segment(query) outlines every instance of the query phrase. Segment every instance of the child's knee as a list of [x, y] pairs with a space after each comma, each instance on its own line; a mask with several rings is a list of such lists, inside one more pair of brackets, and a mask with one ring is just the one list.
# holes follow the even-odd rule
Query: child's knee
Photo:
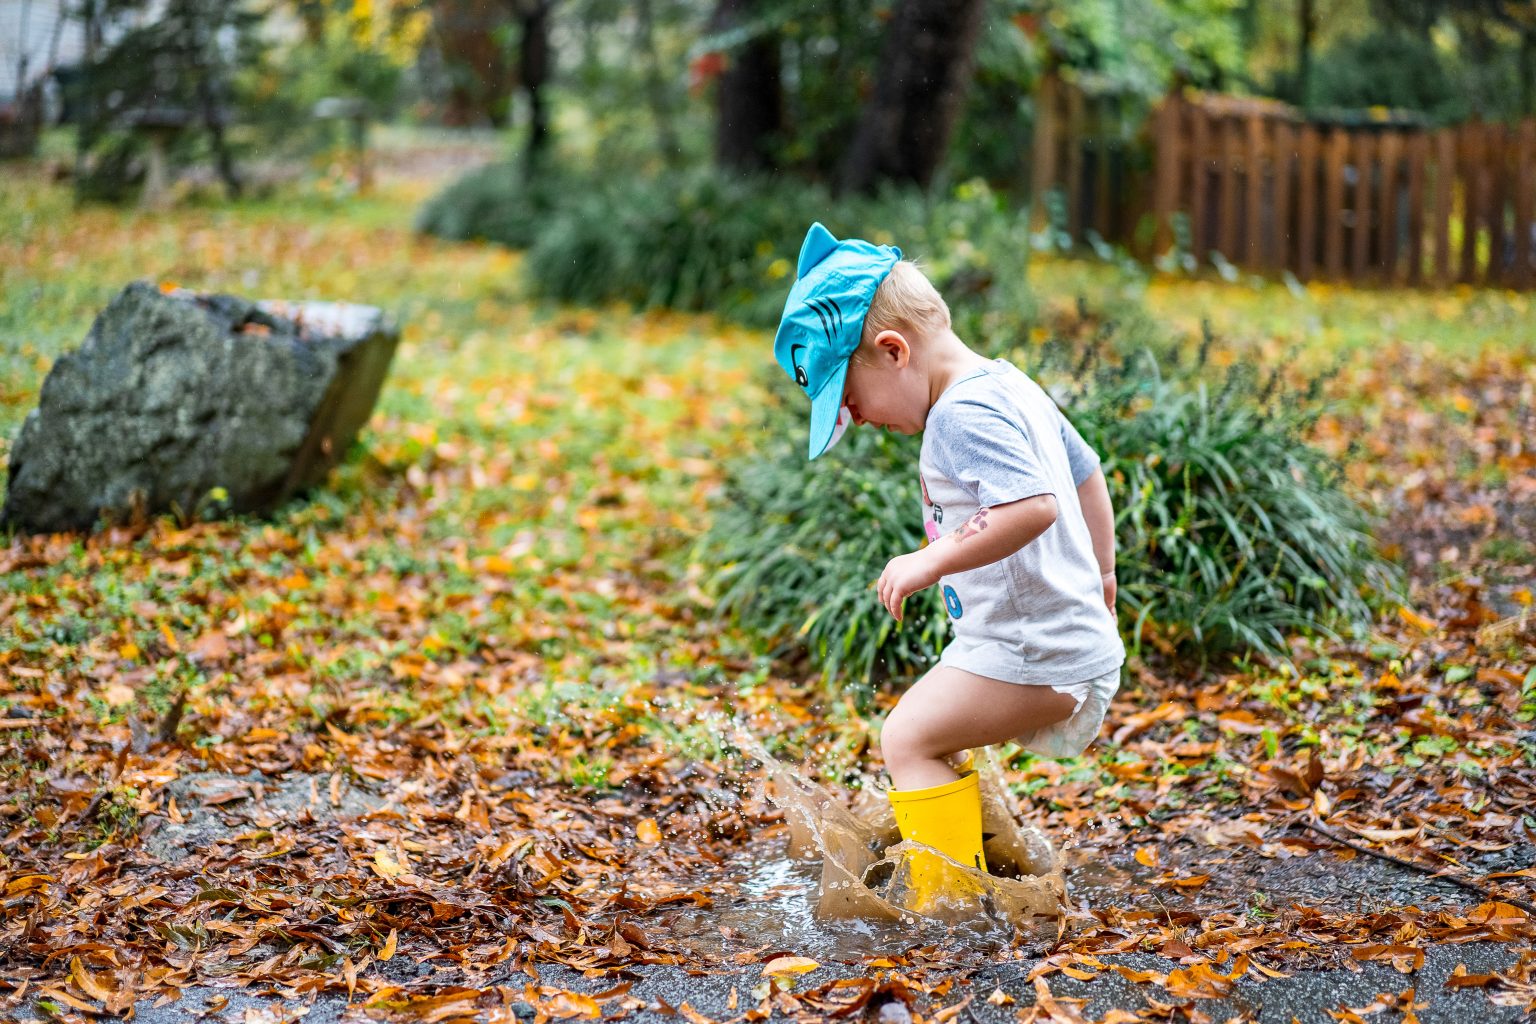
[[882, 757], [888, 765], [894, 760], [903, 760], [910, 755], [910, 748], [903, 719], [893, 711], [882, 724], [879, 740]]
[[880, 741], [882, 756], [888, 765], [894, 761], [899, 763], [915, 759], [931, 758], [935, 753], [925, 741], [920, 722], [912, 714], [902, 714], [899, 707], [890, 713], [881, 729]]

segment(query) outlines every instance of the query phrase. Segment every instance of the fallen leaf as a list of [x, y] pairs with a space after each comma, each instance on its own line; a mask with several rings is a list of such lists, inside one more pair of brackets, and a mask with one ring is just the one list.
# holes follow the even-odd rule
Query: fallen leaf
[[386, 848], [380, 846], [375, 852], [371, 865], [377, 874], [386, 879], [393, 879], [404, 873], [406, 869], [395, 860]]

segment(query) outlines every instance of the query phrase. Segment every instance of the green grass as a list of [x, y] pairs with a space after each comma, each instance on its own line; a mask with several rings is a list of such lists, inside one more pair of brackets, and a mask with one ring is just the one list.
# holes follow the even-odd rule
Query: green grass
[[[658, 675], [720, 678], [727, 655], [749, 681], [765, 673], [751, 637], [713, 626], [695, 603], [685, 561], [727, 456], [756, 449], [770, 338], [704, 317], [536, 304], [523, 298], [520, 258], [491, 246], [421, 240], [409, 228], [428, 186], [408, 185], [349, 200], [302, 188], [233, 204], [193, 202], [161, 214], [74, 205], [68, 190], [27, 169], [0, 177], [0, 458], [30, 407], [54, 358], [83, 339], [95, 315], [126, 282], [138, 278], [262, 297], [341, 299], [383, 305], [404, 323], [403, 341], [361, 449], [320, 491], [266, 521], [243, 518], [183, 530], [166, 520], [141, 537], [61, 539], [46, 565], [0, 575], [0, 594], [19, 597], [0, 634], [0, 657], [71, 680], [88, 712], [112, 721], [127, 710], [100, 691], [103, 679], [135, 677], [135, 711], [154, 714], [182, 684], [195, 694], [184, 728], [189, 743], [216, 747], [244, 715], [311, 728], [359, 729], [436, 713], [456, 728], [519, 735], [534, 717], [562, 714], [577, 733], [681, 744], [710, 757], [714, 738], [675, 707], [655, 708], [644, 691]], [[1293, 342], [1322, 364], [1341, 348], [1367, 354], [1384, 330], [1450, 355], [1531, 345], [1529, 299], [1498, 293], [1411, 294], [1317, 289], [1299, 299], [1278, 284], [1256, 289], [1167, 279], [1146, 286], [1098, 264], [1037, 260], [1030, 275], [1044, 302], [1072, 307], [1081, 292], [1097, 310], [1131, 287], [1169, 330], [1198, 338], [1198, 317], [1210, 316], [1224, 345], [1265, 353]], [[226, 634], [248, 671], [187, 675], [180, 651], [216, 630]], [[521, 704], [516, 697], [543, 683], [557, 687], [552, 709]], [[599, 749], [572, 773], [597, 788], [606, 776]], [[741, 703], [774, 700], [772, 688], [741, 685]]]
[[1119, 264], [1092, 260], [1035, 257], [1030, 263], [1030, 282], [1046, 306], [1065, 313], [1082, 297], [1092, 310], [1112, 309], [1129, 303], [1141, 305], [1173, 333], [1197, 338], [1203, 322], [1208, 322], [1225, 345], [1271, 353], [1295, 350], [1305, 370], [1325, 368], [1334, 357], [1401, 342], [1451, 356], [1465, 356], [1489, 350], [1536, 352], [1536, 295], [1460, 286], [1438, 291], [1360, 287], [1323, 282], [1300, 285], [1243, 274], [1235, 284], [1209, 277], [1127, 275]]
[[[109, 678], [113, 673], [147, 673], [134, 701], [141, 714], [162, 710], [178, 652], [217, 630], [278, 678], [247, 706], [256, 713], [314, 724], [334, 711], [357, 721], [402, 721], [435, 710], [464, 727], [523, 728], [518, 708], [503, 695], [465, 692], [479, 658], [527, 658], [534, 677], [586, 686], [621, 650], [665, 668], [696, 663], [673, 609], [686, 601], [684, 554], [722, 454], [749, 445], [746, 409], [759, 399], [751, 370], [766, 353], [766, 339], [703, 317], [531, 304], [520, 297], [519, 258], [493, 247], [422, 240], [409, 230], [422, 189], [413, 186], [344, 202], [302, 192], [226, 205], [186, 204], [160, 216], [103, 207], [75, 208], [67, 190], [24, 172], [0, 183], [0, 457], [37, 395], [52, 359], [83, 340], [95, 315], [124, 284], [136, 278], [255, 296], [337, 299], [382, 305], [403, 322], [403, 339], [360, 451], [336, 470], [326, 488], [264, 521], [243, 517], [184, 531], [167, 519], [143, 536], [111, 542], [99, 537], [69, 541], [50, 565], [0, 575], [0, 591], [22, 597], [0, 639], [0, 660]], [[186, 681], [211, 733], [241, 694], [212, 678]], [[740, 649], [742, 637], [712, 633], [714, 651]], [[127, 708], [101, 700], [102, 715], [120, 718]], [[603, 774], [595, 759], [584, 775], [595, 786]]]

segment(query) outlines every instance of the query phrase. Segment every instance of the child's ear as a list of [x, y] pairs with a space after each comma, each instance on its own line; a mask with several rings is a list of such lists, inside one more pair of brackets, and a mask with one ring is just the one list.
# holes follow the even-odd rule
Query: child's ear
[[909, 364], [912, 352], [909, 342], [900, 332], [888, 329], [880, 332], [874, 339], [874, 345], [882, 357], [890, 359], [898, 370], [904, 368]]

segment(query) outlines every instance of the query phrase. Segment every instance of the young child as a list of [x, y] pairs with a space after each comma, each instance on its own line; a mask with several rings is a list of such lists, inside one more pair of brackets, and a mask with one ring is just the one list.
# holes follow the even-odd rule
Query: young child
[[[875, 584], [881, 603], [900, 621], [906, 597], [939, 584], [955, 635], [936, 665], [903, 695], [882, 727], [881, 747], [892, 785], [889, 795], [901, 835], [984, 871], [979, 784], [967, 757], [953, 768], [950, 756], [1010, 739], [1047, 756], [1077, 756], [1096, 737], [1126, 658], [1114, 616], [1115, 591], [1113, 513], [1099, 459], [1034, 380], [1004, 360], [985, 360], [954, 335], [946, 303], [925, 276], [895, 248], [853, 239], [839, 241], [818, 222], [809, 229], [774, 344], [776, 360], [812, 400], [809, 458], [825, 453], [850, 422], [923, 435], [919, 472], [927, 545], [891, 559]], [[915, 910], [936, 899], [945, 869], [929, 853], [908, 859]]]

